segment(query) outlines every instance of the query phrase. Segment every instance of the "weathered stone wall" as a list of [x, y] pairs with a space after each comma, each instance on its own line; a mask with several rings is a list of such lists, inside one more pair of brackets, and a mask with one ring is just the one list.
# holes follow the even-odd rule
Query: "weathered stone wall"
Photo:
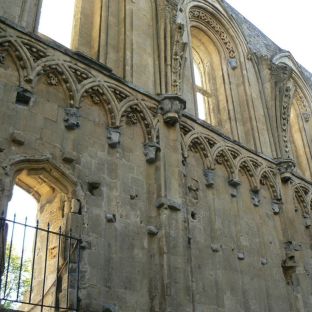
[[[82, 239], [80, 293], [81, 311], [258, 311], [309, 311], [311, 306], [311, 205], [312, 191], [308, 164], [310, 155], [308, 126], [310, 122], [310, 90], [289, 56], [279, 56], [272, 61], [248, 48], [238, 25], [228, 15], [224, 6], [210, 1], [130, 1], [94, 1], [89, 5], [79, 0], [75, 30], [75, 48], [111, 66], [118, 77], [101, 63], [64, 48], [57, 47], [2, 21], [0, 27], [0, 209], [5, 214], [14, 181], [29, 191], [37, 190], [40, 183], [50, 187], [37, 192], [40, 204], [38, 216], [45, 222], [50, 221], [55, 229], [60, 225]], [[215, 45], [215, 57], [222, 56], [220, 63], [223, 71], [225, 95], [217, 104], [229, 108], [230, 114], [228, 129], [213, 126], [196, 118], [191, 52], [191, 28], [200, 27]], [[104, 18], [101, 26], [95, 18], [92, 25], [87, 23], [95, 11]], [[100, 38], [93, 40], [97, 31], [83, 27], [84, 23], [102, 29]], [[306, 164], [293, 169], [297, 161], [306, 158]], [[237, 61], [238, 68], [231, 68], [228, 59]], [[132, 82], [148, 92], [133, 87]], [[202, 10], [201, 20], [195, 13]], [[224, 31], [216, 37], [216, 29]], [[296, 111], [289, 118], [294, 104]]]

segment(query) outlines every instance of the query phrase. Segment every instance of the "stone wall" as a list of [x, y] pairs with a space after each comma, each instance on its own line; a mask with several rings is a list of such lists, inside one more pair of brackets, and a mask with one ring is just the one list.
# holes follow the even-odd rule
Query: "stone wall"
[[[156, 39], [148, 36], [152, 28], [146, 27], [141, 37], [134, 31], [132, 45], [137, 48], [132, 59], [126, 46], [122, 63], [116, 53], [116, 38], [113, 31], [101, 59], [114, 68], [115, 75], [109, 68], [95, 60], [42, 39], [1, 19], [0, 28], [0, 209], [5, 214], [14, 183], [18, 183], [29, 191], [37, 190], [40, 183], [51, 188], [37, 193], [42, 208], [38, 214], [43, 221], [52, 221], [55, 228], [61, 225], [82, 239], [80, 291], [80, 311], [183, 311], [309, 311], [311, 306], [311, 203], [312, 193], [310, 173], [294, 169], [297, 159], [304, 156], [309, 160], [309, 146], [304, 152], [299, 147], [309, 139], [309, 132], [301, 145], [290, 138], [290, 125], [306, 125], [289, 116], [293, 102], [300, 103], [294, 91], [299, 89], [307, 104], [302, 112], [310, 113], [310, 91], [289, 57], [280, 56], [273, 62], [246, 49], [237, 25], [230, 28], [234, 21], [224, 18], [226, 11], [220, 3], [196, 1], [172, 1], [138, 2], [132, 1], [129, 6], [136, 19], [132, 29], [141, 29], [160, 17], [157, 61], [152, 52], [140, 57], [146, 43], [149, 50]], [[206, 11], [222, 24], [233, 42], [240, 68], [224, 70], [228, 75], [225, 88], [231, 97], [226, 104], [233, 109], [231, 122], [237, 126], [236, 131], [228, 133], [197, 118], [188, 41], [182, 36], [189, 36], [188, 27], [196, 27], [200, 21], [189, 18], [189, 7]], [[178, 69], [165, 69], [165, 54], [171, 58], [177, 50], [181, 52]], [[129, 4], [121, 8], [121, 1], [115, 1], [111, 8], [122, 20]], [[85, 33], [76, 43], [88, 54]], [[166, 46], [168, 27], [172, 33], [174, 45]], [[110, 27], [116, 27], [116, 16], [112, 13]], [[88, 21], [81, 16], [91, 12], [80, 12], [80, 22]], [[303, 106], [296, 103], [298, 117]], [[129, 67], [123, 67], [129, 60], [134, 63]], [[135, 87], [132, 83], [137, 84], [151, 93]], [[157, 14], [150, 11], [153, 6], [159, 10]]]

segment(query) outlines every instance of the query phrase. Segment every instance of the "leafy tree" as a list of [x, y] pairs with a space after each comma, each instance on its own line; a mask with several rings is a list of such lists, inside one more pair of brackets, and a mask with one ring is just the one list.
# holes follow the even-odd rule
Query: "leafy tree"
[[[9, 271], [7, 270], [9, 253], [9, 247], [7, 244], [6, 251], [6, 266], [2, 277], [0, 295], [1, 293], [1, 298], [8, 299], [16, 301], [24, 301], [24, 296], [30, 287], [31, 277], [31, 259], [23, 259], [22, 268], [21, 265], [21, 257], [13, 247], [12, 249], [10, 259]], [[18, 303], [3, 300], [0, 304], [0, 307], [10, 309], [18, 307]]]

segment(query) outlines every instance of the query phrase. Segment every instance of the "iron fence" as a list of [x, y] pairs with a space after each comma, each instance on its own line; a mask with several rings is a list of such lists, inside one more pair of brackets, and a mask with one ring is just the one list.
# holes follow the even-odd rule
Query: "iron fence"
[[38, 220], [36, 225], [27, 225], [27, 217], [23, 223], [16, 221], [15, 215], [12, 221], [4, 218], [0, 218], [0, 307], [24, 311], [53, 311], [57, 310], [62, 311], [67, 310], [78, 311], [78, 305], [80, 253], [80, 240], [72, 236], [71, 230], [66, 235], [60, 226], [55, 232], [49, 223], [46, 228], [40, 228]]

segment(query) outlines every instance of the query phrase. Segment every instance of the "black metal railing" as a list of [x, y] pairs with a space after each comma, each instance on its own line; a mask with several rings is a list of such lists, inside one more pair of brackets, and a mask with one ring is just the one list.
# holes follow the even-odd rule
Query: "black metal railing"
[[71, 231], [66, 235], [59, 226], [58, 231], [53, 231], [49, 223], [46, 229], [39, 227], [39, 221], [34, 225], [27, 225], [27, 217], [23, 223], [16, 221], [15, 215], [12, 221], [4, 218], [0, 218], [0, 308], [9, 308], [14, 310], [41, 311], [67, 310], [78, 311], [79, 274], [80, 258], [80, 239], [73, 237]]

